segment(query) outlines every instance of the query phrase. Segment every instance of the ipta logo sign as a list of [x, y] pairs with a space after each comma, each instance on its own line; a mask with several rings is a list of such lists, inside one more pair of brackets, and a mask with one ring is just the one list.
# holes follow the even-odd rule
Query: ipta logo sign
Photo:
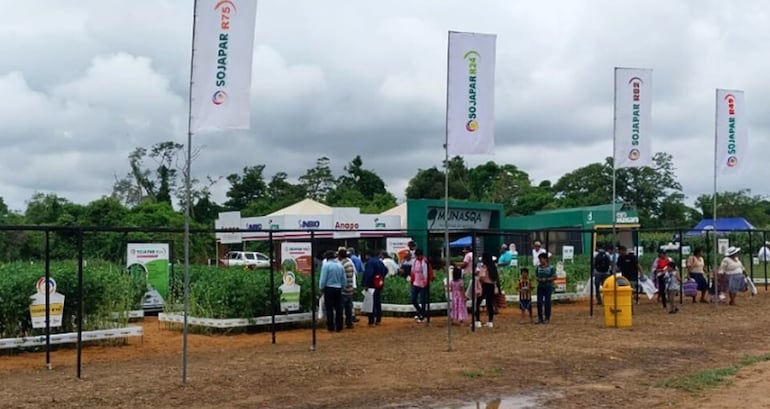
[[228, 94], [222, 89], [227, 86], [228, 57], [230, 26], [231, 20], [237, 9], [233, 0], [221, 0], [215, 4], [214, 9], [219, 15], [219, 24], [218, 45], [215, 80], [216, 91], [212, 95], [212, 103], [217, 106], [224, 104], [227, 100]]
[[632, 101], [630, 101], [632, 105], [631, 141], [631, 145], [634, 147], [629, 152], [628, 157], [631, 161], [635, 161], [639, 159], [641, 155], [640, 150], [635, 146], [639, 146], [640, 142], [640, 128], [641, 92], [643, 81], [640, 77], [632, 77], [629, 81], [629, 85], [632, 89]]
[[735, 167], [738, 162], [736, 154], [737, 154], [736, 134], [736, 99], [733, 93], [729, 93], [724, 96], [724, 98], [728, 115], [728, 130], [727, 151], [728, 155], [726, 165], [729, 167]]
[[320, 221], [318, 220], [298, 220], [299, 228], [304, 229], [316, 229], [320, 227]]
[[385, 228], [387, 227], [385, 222], [380, 220], [379, 218], [374, 218], [375, 228]]
[[263, 225], [261, 223], [257, 223], [255, 224], [248, 224], [247, 226], [248, 230], [257, 231], [259, 231], [263, 229]]

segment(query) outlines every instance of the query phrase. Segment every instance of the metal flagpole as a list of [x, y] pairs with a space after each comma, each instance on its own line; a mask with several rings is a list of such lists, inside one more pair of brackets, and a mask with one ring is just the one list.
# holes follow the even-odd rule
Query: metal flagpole
[[[717, 173], [718, 137], [718, 113], [715, 111], [714, 143], [714, 163], [713, 186], [713, 206], [712, 219], [714, 234], [713, 242], [714, 254], [714, 262], [713, 275], [715, 292], [714, 290], [714, 300], [715, 308], [719, 303], [718, 270], [720, 262], [718, 258], [719, 254], [718, 249], [717, 212]], [[715, 92], [715, 110], [718, 109], [718, 95], [719, 93], [717, 89]]]
[[183, 342], [182, 365], [182, 382], [187, 384], [188, 330], [189, 299], [190, 269], [189, 259], [190, 253], [190, 228], [191, 206], [191, 158], [192, 128], [191, 124], [192, 118], [192, 92], [194, 68], [195, 44], [195, 32], [197, 16], [197, 0], [193, 0], [193, 16], [192, 39], [190, 71], [190, 80], [188, 94], [188, 124], [185, 179], [185, 210], [184, 233], [184, 269], [183, 292]]
[[765, 269], [765, 292], [767, 292], [767, 267], [768, 257], [770, 257], [770, 254], [768, 254], [768, 251], [770, 251], [770, 245], [767, 244], [767, 231], [763, 231], [762, 234], [762, 242], [765, 250], [762, 254], [762, 261], [764, 261]]
[[[614, 155], [614, 147], [613, 150], [613, 178], [612, 185], [613, 183], [612, 224], [612, 241], [611, 246], [614, 250], [617, 241], [616, 220], [617, 220], [616, 199], [616, 169]], [[613, 279], [613, 308], [617, 310], [617, 277], [615, 274], [617, 255], [614, 251], [610, 256], [611, 262], [610, 264], [611, 268], [610, 274]], [[614, 321], [614, 327], [618, 328], [618, 315], [616, 311], [613, 311]], [[613, 137], [613, 146], [615, 145]], [[604, 311], [607, 311], [606, 306]]]
[[449, 170], [448, 163], [449, 159], [448, 148], [448, 119], [449, 109], [448, 105], [449, 101], [449, 67], [450, 63], [449, 50], [449, 43], [450, 33], [448, 33], [447, 42], [447, 75], [446, 98], [445, 125], [445, 141], [444, 145], [445, 151], [445, 159], [444, 164], [445, 170], [444, 203], [444, 246], [445, 258], [446, 280], [445, 293], [447, 305], [447, 350], [452, 352], [452, 344], [451, 331], [452, 327], [451, 318], [451, 285], [452, 277], [449, 241], [448, 216], [449, 216], [448, 205], [449, 183], [449, 178], [448, 174]]
[[[611, 246], [614, 248], [616, 241], [617, 243], [616, 222], [617, 218], [616, 201], [616, 175], [617, 171], [616, 152], [616, 133], [617, 113], [615, 108], [617, 103], [617, 81], [614, 79], [613, 90], [613, 159], [612, 186], [612, 241]], [[615, 274], [616, 261], [610, 255], [611, 261], [611, 269], [610, 273], [613, 278], [614, 287], [613, 300], [613, 305], [616, 310], [617, 308], [617, 278]], [[614, 318], [614, 325], [616, 329], [618, 326], [618, 321], [617, 312], [613, 312]], [[604, 311], [607, 311], [606, 306]], [[617, 256], [614, 252], [613, 255]]]

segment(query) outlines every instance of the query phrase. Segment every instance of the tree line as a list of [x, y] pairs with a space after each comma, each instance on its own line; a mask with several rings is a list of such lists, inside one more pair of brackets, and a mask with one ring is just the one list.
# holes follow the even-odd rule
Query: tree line
[[[183, 227], [184, 191], [184, 145], [172, 142], [160, 142], [148, 148], [138, 147], [128, 155], [129, 172], [125, 176], [116, 178], [111, 192], [87, 204], [76, 204], [54, 193], [34, 193], [22, 212], [10, 211], [0, 196], [0, 224], [25, 225]], [[308, 197], [333, 207], [359, 207], [363, 213], [378, 213], [397, 205], [396, 196], [387, 190], [384, 181], [375, 171], [365, 168], [361, 155], [356, 155], [344, 168], [342, 174], [334, 175], [329, 157], [321, 157], [293, 183], [284, 171], [265, 176], [265, 164], [252, 164], [226, 176], [207, 176], [205, 180], [192, 179], [192, 198], [191, 215], [194, 227], [211, 228], [219, 212], [238, 209], [246, 216], [264, 215]], [[535, 185], [529, 174], [512, 164], [490, 161], [470, 168], [461, 157], [455, 156], [447, 162], [450, 199], [498, 203], [503, 205], [506, 216], [524, 216], [543, 210], [607, 204], [612, 202], [612, 158], [586, 165], [565, 174], [554, 182], [546, 180]], [[697, 197], [692, 208], [686, 204], [681, 185], [677, 180], [672, 155], [665, 153], [656, 153], [651, 167], [617, 169], [616, 198], [638, 210], [641, 224], [646, 228], [690, 228], [702, 218], [712, 217], [712, 195], [704, 194]], [[770, 228], [770, 200], [749, 190], [718, 193], [718, 217], [745, 217], [757, 228]], [[442, 199], [444, 195], [444, 164], [416, 171], [404, 193], [407, 199]], [[0, 240], [0, 245], [7, 256], [29, 253], [19, 247], [20, 239], [6, 233]], [[223, 179], [229, 184], [224, 203], [215, 203], [209, 188]], [[39, 240], [30, 245], [37, 252], [41, 244]], [[121, 251], [117, 246], [102, 251]]]

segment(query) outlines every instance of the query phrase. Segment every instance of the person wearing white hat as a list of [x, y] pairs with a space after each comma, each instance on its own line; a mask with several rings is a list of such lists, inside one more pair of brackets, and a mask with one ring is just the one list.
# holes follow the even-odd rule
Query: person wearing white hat
[[764, 246], [760, 249], [757, 256], [760, 261], [762, 261], [766, 262], [770, 261], [770, 241], [766, 241]]
[[532, 248], [532, 260], [533, 266], [537, 267], [539, 264], [539, 255], [544, 253], [548, 254], [546, 250], [541, 246], [541, 242], [537, 240], [536, 239], [533, 243]]
[[[719, 268], [719, 274], [724, 274], [727, 278], [727, 287], [726, 289], [729, 295], [729, 305], [735, 305], [735, 296], [738, 291], [746, 291], [746, 285], [744, 277], [745, 271], [741, 261], [738, 257], [741, 248], [732, 246], [727, 249], [726, 256], [722, 261]], [[724, 287], [719, 290], [725, 291]]]

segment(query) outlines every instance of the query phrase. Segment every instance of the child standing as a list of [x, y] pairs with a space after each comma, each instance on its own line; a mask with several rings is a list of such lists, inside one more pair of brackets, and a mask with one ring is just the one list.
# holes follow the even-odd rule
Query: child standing
[[452, 270], [452, 280], [450, 283], [451, 303], [451, 318], [453, 323], [457, 324], [461, 324], [468, 319], [467, 304], [467, 298], [465, 292], [462, 270], [455, 266]]
[[666, 265], [665, 276], [665, 287], [667, 299], [670, 301], [669, 313], [672, 314], [679, 312], [675, 300], [680, 290], [680, 282], [681, 280], [676, 269], [676, 265], [674, 262], [670, 262]]
[[528, 275], [529, 272], [527, 268], [522, 268], [520, 272], [520, 278], [517, 284], [517, 288], [519, 296], [519, 307], [521, 311], [521, 317], [522, 319], [526, 318], [525, 312], [528, 311], [529, 313], [530, 322], [533, 322], [533, 315], [531, 301], [531, 284]]

